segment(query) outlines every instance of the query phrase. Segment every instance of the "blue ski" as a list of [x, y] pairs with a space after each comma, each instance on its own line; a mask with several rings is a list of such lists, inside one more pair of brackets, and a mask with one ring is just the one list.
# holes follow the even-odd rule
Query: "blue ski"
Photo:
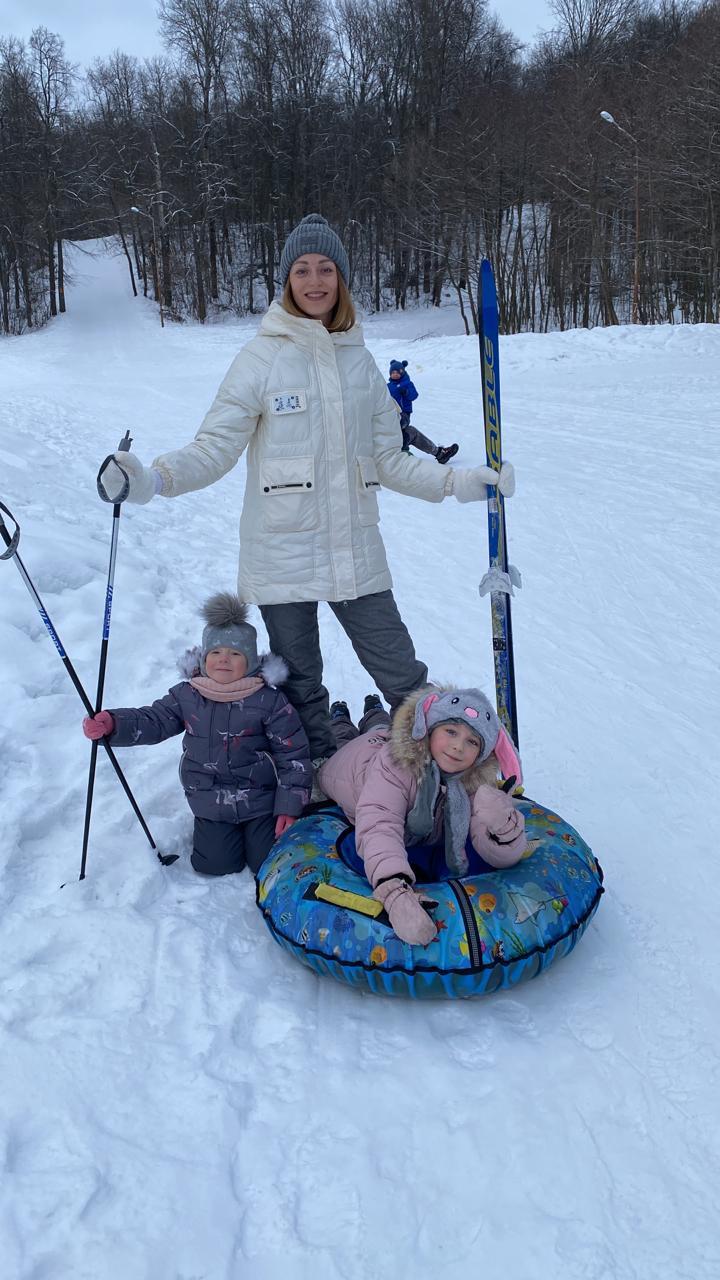
[[[491, 488], [488, 502], [489, 570], [480, 586], [480, 595], [490, 593], [497, 714], [517, 747], [519, 746], [511, 619], [511, 585], [517, 578], [508, 563], [504, 499], [497, 489]], [[498, 312], [496, 288], [490, 261], [482, 260], [479, 287], [479, 333], [483, 391], [483, 409], [487, 465], [499, 472], [502, 459]]]

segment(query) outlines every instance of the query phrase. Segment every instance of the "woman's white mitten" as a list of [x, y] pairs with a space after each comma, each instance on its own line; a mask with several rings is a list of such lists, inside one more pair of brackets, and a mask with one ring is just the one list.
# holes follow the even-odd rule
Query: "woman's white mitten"
[[515, 491], [515, 471], [512, 463], [508, 462], [502, 462], [498, 480], [498, 488], [503, 497], [512, 497]]
[[125, 473], [129, 482], [129, 490], [126, 501], [137, 504], [147, 504], [156, 493], [156, 474], [154, 470], [145, 466], [135, 454], [121, 451], [113, 455], [114, 460], [109, 463], [102, 477], [103, 486], [110, 500], [116, 500], [122, 492], [125, 481], [120, 469]]
[[495, 487], [498, 483], [498, 473], [493, 469], [486, 466], [479, 466], [471, 469], [462, 468], [453, 470], [453, 483], [452, 492], [459, 502], [464, 503], [472, 501], [488, 501], [488, 487]]
[[496, 486], [503, 497], [511, 497], [515, 491], [515, 474], [513, 464], [509, 462], [503, 462], [499, 473], [493, 469], [486, 466], [480, 466], [470, 469], [453, 469], [452, 491], [457, 500], [463, 503], [471, 501], [486, 501], [488, 497], [488, 489]]

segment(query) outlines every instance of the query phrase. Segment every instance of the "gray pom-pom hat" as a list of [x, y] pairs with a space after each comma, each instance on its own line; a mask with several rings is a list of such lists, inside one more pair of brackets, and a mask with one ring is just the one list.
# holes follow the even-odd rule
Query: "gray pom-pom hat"
[[257, 650], [257, 631], [247, 620], [248, 606], [232, 593], [221, 592], [206, 600], [201, 612], [206, 622], [202, 635], [200, 668], [203, 675], [207, 675], [205, 663], [206, 656], [212, 649], [222, 647], [232, 648], [243, 654], [247, 662], [247, 675], [255, 674], [259, 665]]
[[291, 268], [296, 259], [307, 253], [321, 254], [334, 262], [346, 285], [349, 281], [349, 263], [347, 254], [339, 238], [329, 225], [326, 219], [316, 213], [311, 213], [302, 219], [289, 235], [285, 243], [281, 257], [279, 275], [282, 288], [286, 284]]
[[502, 773], [506, 780], [514, 775], [519, 786], [522, 782], [522, 772], [521, 763], [515, 747], [487, 697], [479, 689], [471, 688], [430, 692], [417, 703], [411, 737], [418, 742], [440, 724], [456, 721], [466, 724], [482, 742], [478, 762], [484, 761], [494, 752]]

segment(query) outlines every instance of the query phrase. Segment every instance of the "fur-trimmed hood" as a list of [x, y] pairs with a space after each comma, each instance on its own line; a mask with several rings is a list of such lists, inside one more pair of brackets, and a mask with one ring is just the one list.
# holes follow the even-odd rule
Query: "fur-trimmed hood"
[[[397, 764], [409, 770], [417, 781], [421, 778], [432, 758], [429, 749], [429, 734], [420, 740], [412, 739], [412, 729], [418, 703], [429, 694], [435, 692], [447, 693], [456, 691], [459, 686], [451, 685], [426, 686], [416, 690], [407, 697], [395, 713], [390, 734], [390, 749], [392, 757]], [[473, 795], [480, 785], [496, 786], [499, 770], [494, 751], [484, 762], [472, 766], [460, 777], [469, 795]]]
[[[270, 653], [261, 656], [259, 669], [257, 673], [269, 687], [276, 688], [281, 685], [288, 679], [289, 669], [283, 657]], [[197, 645], [187, 649], [177, 662], [178, 671], [184, 679], [188, 680], [201, 674], [202, 649]]]

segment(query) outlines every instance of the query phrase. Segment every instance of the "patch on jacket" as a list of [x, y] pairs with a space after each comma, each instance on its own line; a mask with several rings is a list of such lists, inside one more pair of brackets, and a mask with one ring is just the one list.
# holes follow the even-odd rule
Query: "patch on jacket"
[[299, 411], [304, 411], [306, 408], [306, 397], [304, 392], [300, 391], [271, 394], [270, 398], [271, 412], [277, 415], [286, 414]]

